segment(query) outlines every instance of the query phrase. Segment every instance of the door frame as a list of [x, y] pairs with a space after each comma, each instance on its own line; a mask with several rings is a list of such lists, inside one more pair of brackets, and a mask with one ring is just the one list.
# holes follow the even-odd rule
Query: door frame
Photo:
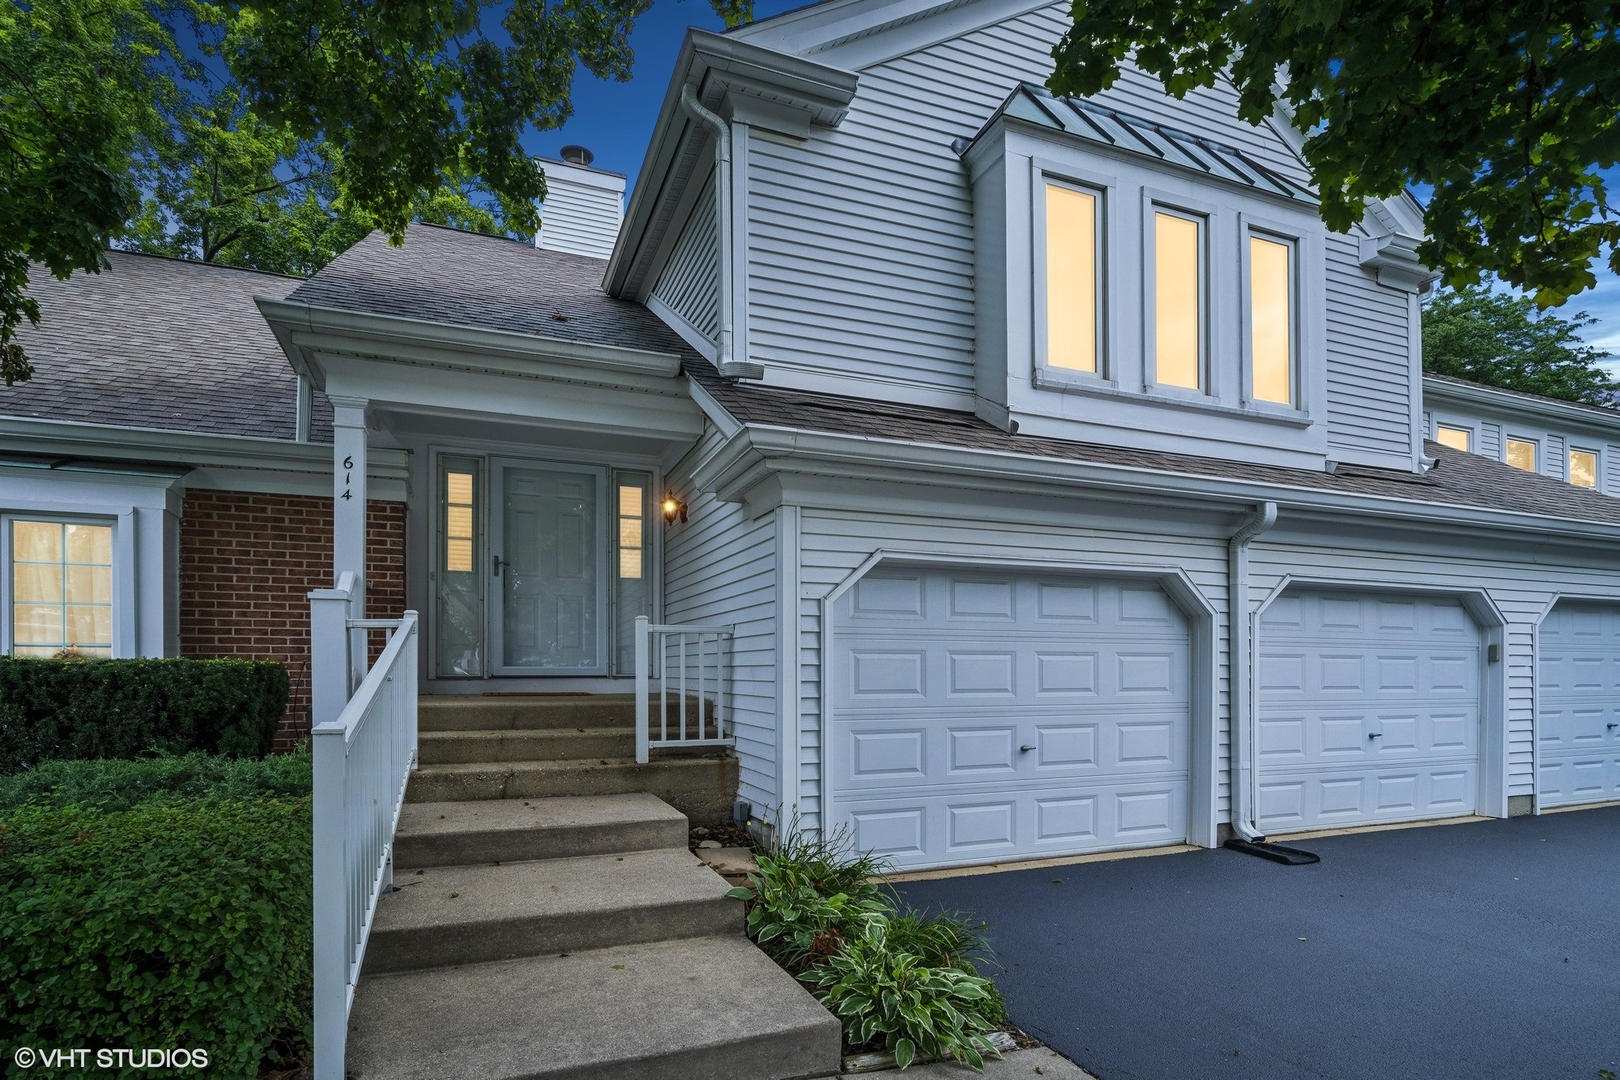
[[[1101, 577], [1155, 582], [1187, 619], [1189, 638], [1189, 747], [1187, 844], [1209, 848], [1216, 847], [1218, 810], [1217, 743], [1219, 669], [1215, 637], [1218, 610], [1181, 567], [1096, 560], [1006, 558], [881, 547], [865, 559], [819, 601], [820, 673], [819, 760], [823, 763], [815, 792], [819, 797], [819, 820], [824, 834], [834, 827], [835, 807], [833, 771], [835, 648], [837, 602], [878, 565], [935, 569], [989, 570], [1006, 572]], [[992, 861], [1008, 861], [1004, 855]]]
[[[1506, 711], [1508, 663], [1506, 633], [1508, 622], [1485, 588], [1459, 589], [1390, 583], [1368, 583], [1365, 579], [1284, 573], [1250, 614], [1249, 671], [1258, 673], [1263, 615], [1291, 587], [1385, 595], [1441, 597], [1459, 601], [1480, 630], [1480, 702], [1479, 761], [1474, 815], [1485, 817], [1507, 818], [1508, 766], [1508, 725]], [[1257, 732], [1260, 701], [1259, 679], [1251, 677], [1249, 695], [1250, 753], [1258, 755]], [[1257, 756], [1249, 772], [1258, 791], [1259, 767]], [[1384, 822], [1369, 822], [1345, 828], [1377, 827]], [[1493, 663], [1489, 658], [1494, 645], [1501, 659]]]
[[[486, 548], [490, 562], [486, 609], [488, 651], [491, 662], [485, 666], [492, 677], [563, 675], [568, 676], [605, 676], [611, 667], [608, 652], [611, 641], [609, 621], [610, 566], [608, 529], [611, 470], [609, 466], [491, 454], [486, 465], [490, 477], [487, 504], [488, 527]], [[498, 558], [503, 560], [505, 539], [504, 475], [507, 469], [525, 469], [592, 475], [596, 488], [594, 515], [596, 533], [590, 554], [595, 563], [595, 628], [597, 664], [586, 667], [536, 667], [507, 665], [504, 661], [504, 585], [494, 567]]]
[[[418, 444], [424, 469], [421, 479], [426, 501], [422, 531], [415, 534], [425, 540], [425, 562], [408, 552], [407, 569], [422, 592], [429, 629], [422, 642], [424, 684], [442, 681], [448, 686], [474, 684], [491, 680], [633, 678], [634, 671], [613, 672], [613, 639], [609, 625], [604, 663], [600, 674], [580, 674], [570, 669], [520, 669], [518, 673], [498, 673], [490, 661], [480, 676], [439, 675], [437, 668], [437, 569], [443, 557], [444, 540], [440, 519], [443, 494], [438, 471], [443, 457], [478, 459], [486, 495], [477, 512], [474, 519], [486, 561], [490, 558], [494, 475], [493, 464], [498, 460], [599, 468], [607, 473], [606, 496], [614, 498], [612, 476], [619, 470], [650, 475], [653, 508], [644, 548], [649, 575], [651, 617], [655, 623], [663, 618], [663, 546], [665, 537], [656, 508], [666, 482], [663, 462], [639, 455], [560, 447], [526, 447], [514, 455], [511, 441], [431, 439]], [[486, 564], [483, 579], [485, 590], [483, 605], [486, 661], [493, 658], [492, 600], [488, 590], [494, 582]], [[611, 551], [602, 555], [609, 573], [613, 571]], [[598, 544], [611, 544], [612, 535], [602, 534]], [[614, 617], [610, 596], [608, 621]]]

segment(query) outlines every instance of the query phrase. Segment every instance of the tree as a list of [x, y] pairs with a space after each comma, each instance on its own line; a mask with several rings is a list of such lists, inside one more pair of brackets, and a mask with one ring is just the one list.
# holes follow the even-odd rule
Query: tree
[[1091, 95], [1113, 84], [1127, 55], [1177, 96], [1227, 77], [1239, 92], [1241, 117], [1253, 124], [1272, 116], [1280, 100], [1305, 138], [1304, 155], [1321, 195], [1321, 217], [1332, 229], [1344, 231], [1361, 218], [1365, 200], [1394, 197], [1413, 185], [1433, 186], [1426, 216], [1428, 235], [1418, 254], [1456, 288], [1495, 276], [1532, 293], [1540, 307], [1553, 306], [1597, 283], [1590, 264], [1606, 253], [1609, 267], [1620, 274], [1620, 207], [1610, 207], [1604, 175], [1620, 158], [1620, 4], [1609, 0], [1073, 0], [1073, 25], [1055, 50], [1054, 93]]
[[1620, 383], [1601, 366], [1609, 355], [1580, 341], [1579, 330], [1598, 321], [1582, 311], [1569, 318], [1538, 309], [1529, 297], [1476, 285], [1438, 290], [1425, 305], [1422, 318], [1424, 368], [1428, 371], [1513, 390], [1612, 408], [1620, 406]]
[[[295, 275], [313, 274], [375, 227], [370, 215], [341, 199], [336, 178], [341, 155], [325, 141], [308, 144], [254, 116], [239, 88], [228, 84], [208, 97], [184, 102], [171, 127], [172, 137], [158, 147], [142, 178], [143, 205], [117, 241], [123, 249]], [[417, 195], [409, 218], [487, 233], [515, 232], [475, 178], [444, 177], [438, 190]]]
[[[481, 184], [498, 219], [519, 232], [534, 232], [545, 179], [521, 145], [527, 128], [557, 128], [571, 115], [571, 84], [578, 66], [601, 78], [629, 79], [633, 59], [629, 31], [652, 0], [165, 0], [32, 0], [0, 6], [0, 373], [8, 385], [32, 372], [13, 336], [23, 319], [38, 323], [39, 309], [26, 292], [31, 261], [59, 277], [100, 268], [105, 248], [140, 214], [140, 176], [176, 159], [169, 143], [190, 147], [178, 159], [229, 166], [240, 179], [237, 198], [215, 198], [205, 174], [184, 166], [171, 175], [171, 192], [185, 191], [198, 250], [235, 231], [239, 251], [265, 235], [263, 218], [332, 206], [400, 242], [414, 213], [462, 213], [454, 193]], [[214, 135], [185, 129], [185, 104], [204, 86], [204, 111], [237, 106], [215, 100], [196, 56], [184, 57], [175, 42], [194, 43], [203, 60], [221, 63], [243, 106]], [[288, 163], [308, 152], [326, 163], [318, 180], [287, 182], [292, 174], [273, 167], [274, 191], [260, 191], [271, 151]], [[752, 0], [709, 0], [730, 25], [747, 18]], [[160, 214], [133, 224], [133, 235], [154, 243]]]

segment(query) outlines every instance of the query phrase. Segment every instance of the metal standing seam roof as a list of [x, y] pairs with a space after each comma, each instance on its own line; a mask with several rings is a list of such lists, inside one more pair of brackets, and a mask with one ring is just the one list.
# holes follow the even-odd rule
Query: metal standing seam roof
[[1238, 149], [1081, 99], [1057, 97], [1044, 87], [1022, 82], [1008, 97], [979, 132], [958, 146], [960, 153], [978, 141], [999, 117], [1004, 115], [1215, 178], [1239, 184], [1316, 206], [1317, 195], [1258, 163]]

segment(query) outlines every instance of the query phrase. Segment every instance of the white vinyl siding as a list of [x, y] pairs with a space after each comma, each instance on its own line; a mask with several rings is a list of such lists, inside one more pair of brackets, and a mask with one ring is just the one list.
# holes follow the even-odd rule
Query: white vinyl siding
[[663, 620], [668, 623], [731, 624], [734, 628], [731, 657], [731, 698], [740, 772], [740, 795], [764, 813], [773, 815], [777, 804], [776, 761], [776, 535], [771, 515], [751, 520], [742, 504], [721, 502], [712, 495], [695, 491], [683, 477], [691, 463], [700, 461], [718, 445], [719, 435], [712, 430], [670, 474], [669, 489], [688, 505], [687, 521], [665, 526], [660, 515], [655, 526], [664, 530], [664, 581]]
[[705, 186], [650, 295], [682, 319], [702, 338], [713, 345], [719, 334], [719, 276], [717, 222], [712, 178]]
[[1327, 356], [1326, 360], [1329, 457], [1364, 458], [1370, 453], [1409, 459], [1411, 451], [1412, 376], [1409, 365], [1408, 294], [1381, 286], [1360, 267], [1357, 236], [1329, 233], [1326, 239], [1327, 267], [1326, 316]]

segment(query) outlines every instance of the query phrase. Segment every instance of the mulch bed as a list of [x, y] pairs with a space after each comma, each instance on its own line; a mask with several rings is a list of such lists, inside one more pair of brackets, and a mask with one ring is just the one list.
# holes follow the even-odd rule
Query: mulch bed
[[689, 831], [689, 850], [696, 851], [703, 841], [714, 841], [721, 847], [732, 847], [753, 848], [753, 841], [747, 830], [733, 822], [722, 825], [693, 827]]

